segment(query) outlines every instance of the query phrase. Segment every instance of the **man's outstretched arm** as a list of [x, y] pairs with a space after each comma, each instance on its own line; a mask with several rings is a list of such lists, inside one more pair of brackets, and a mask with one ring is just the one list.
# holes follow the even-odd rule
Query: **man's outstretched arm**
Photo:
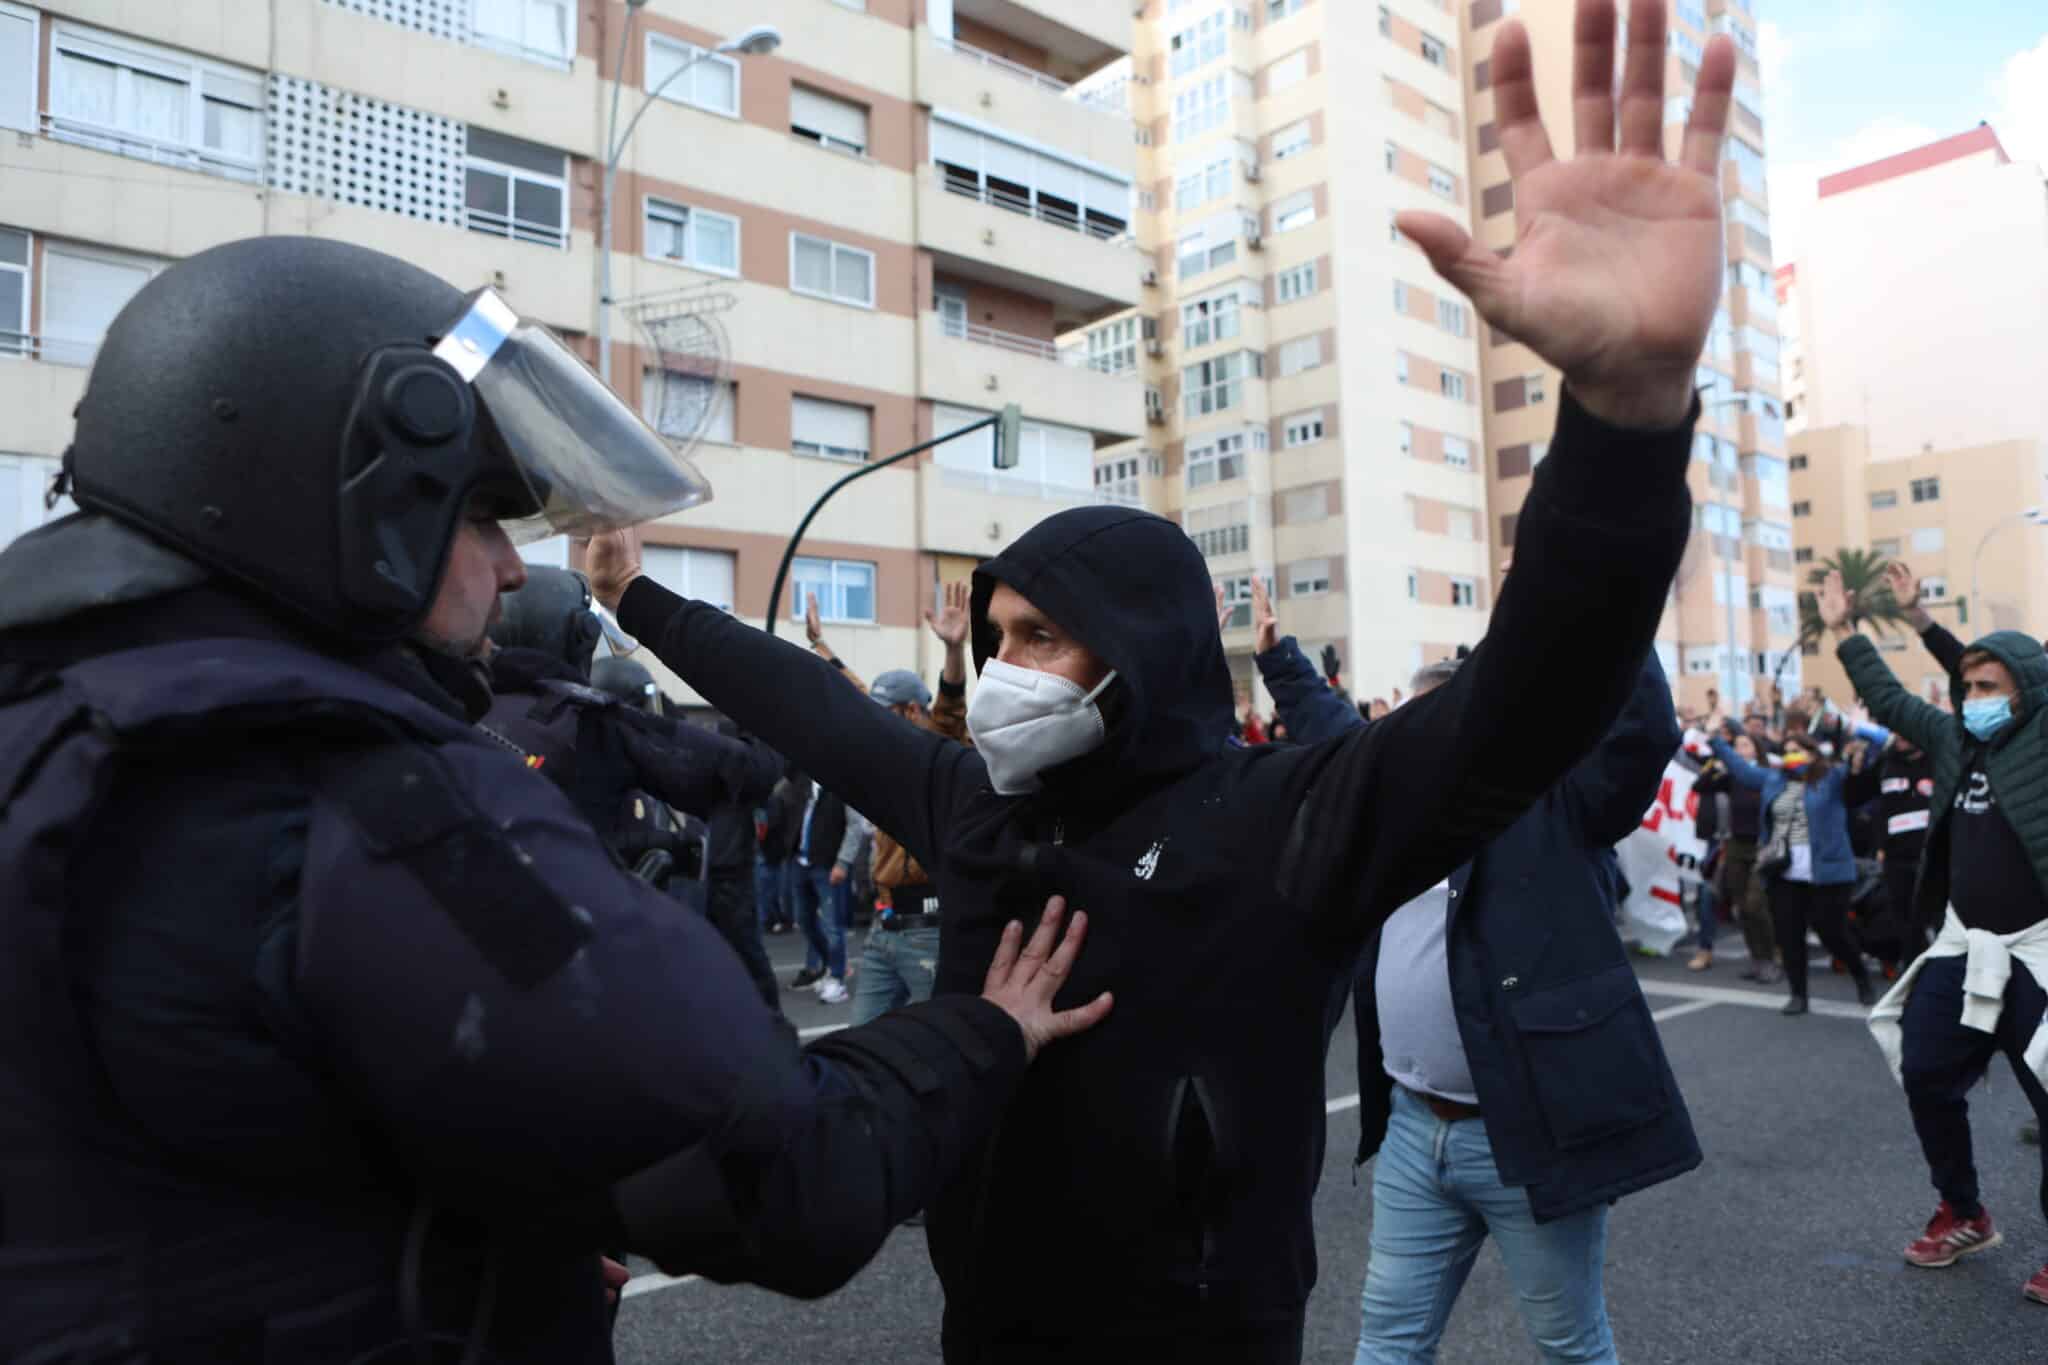
[[1310, 761], [1309, 795], [1284, 846], [1282, 881], [1339, 944], [1354, 942], [1395, 907], [1446, 875], [1556, 783], [1613, 724], [1649, 652], [1691, 524], [1685, 474], [1696, 407], [1692, 376], [1719, 298], [1723, 267], [1718, 169], [1736, 62], [1732, 44], [1718, 36], [1706, 50], [1679, 161], [1664, 159], [1662, 119], [1667, 11], [1660, 0], [1633, 0], [1619, 104], [1613, 66], [1617, 20], [1612, 0], [1581, 0], [1576, 20], [1574, 91], [1578, 156], [1557, 160], [1538, 112], [1528, 37], [1518, 21], [1505, 24], [1493, 48], [1497, 121], [1515, 188], [1518, 243], [1504, 260], [1444, 217], [1405, 212], [1398, 223], [1493, 326], [1522, 341], [1564, 372], [1555, 439], [1520, 514], [1514, 564], [1486, 638], [1452, 681]]

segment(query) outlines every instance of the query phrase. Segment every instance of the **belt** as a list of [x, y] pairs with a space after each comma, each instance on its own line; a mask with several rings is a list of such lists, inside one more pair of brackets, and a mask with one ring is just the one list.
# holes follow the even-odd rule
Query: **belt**
[[1419, 1100], [1441, 1121], [1448, 1122], [1475, 1120], [1483, 1117], [1480, 1108], [1476, 1105], [1450, 1100], [1404, 1086], [1402, 1088]]
[[941, 916], [936, 912], [901, 913], [892, 911], [875, 921], [883, 930], [891, 932], [900, 932], [931, 925], [937, 925]]

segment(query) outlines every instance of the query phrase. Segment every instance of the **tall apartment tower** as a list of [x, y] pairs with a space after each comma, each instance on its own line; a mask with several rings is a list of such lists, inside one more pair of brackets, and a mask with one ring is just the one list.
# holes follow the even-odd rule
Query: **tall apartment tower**
[[1249, 587], [1255, 573], [1271, 580], [1284, 626], [1314, 654], [1336, 643], [1352, 690], [1369, 697], [1405, 687], [1416, 667], [1482, 635], [1489, 598], [1478, 341], [1471, 307], [1438, 284], [1422, 255], [1390, 230], [1396, 210], [1429, 207], [1468, 222], [1464, 59], [1455, 9], [1426, 0], [1396, 0], [1384, 7], [1339, 0], [1145, 0], [1126, 87], [1138, 125], [1139, 240], [1152, 258], [1141, 308], [1090, 336], [1091, 350], [1127, 343], [1147, 383], [1150, 428], [1143, 439], [1097, 460], [1104, 494], [1149, 505], [1184, 524], [1234, 609], [1223, 638], [1240, 683], [1252, 681]]
[[[1146, 432], [1142, 381], [1058, 340], [1149, 298], [1131, 218], [1138, 147], [1121, 85], [1103, 77], [1132, 50], [1130, 0], [650, 0], [177, 0], [0, 0], [0, 501], [0, 544], [45, 517], [43, 496], [105, 325], [140, 286], [174, 259], [246, 235], [304, 234], [349, 240], [409, 259], [466, 288], [489, 283], [599, 361], [601, 199], [615, 76], [622, 124], [653, 97], [619, 161], [611, 221], [611, 368], [614, 386], [671, 433], [698, 432], [716, 500], [651, 530], [648, 570], [663, 582], [759, 621], [786, 537], [810, 500], [849, 470], [1018, 401], [1026, 417], [1020, 464], [997, 473], [985, 432], [854, 484], [815, 524], [780, 608], [784, 621], [815, 593], [841, 650], [859, 672], [937, 663], [919, 614], [938, 588], [1054, 510], [1094, 500], [1095, 449]], [[693, 292], [727, 296], [723, 369], [676, 363], [660, 323], [704, 303]], [[755, 23], [780, 29], [780, 49], [751, 56], [713, 51]]]
[[[1749, 699], [1756, 677], [1774, 677], [1787, 692], [1800, 686], [1796, 585], [1781, 386], [1777, 309], [1765, 179], [1765, 146], [1753, 0], [1672, 0], [1668, 21], [1665, 136], [1674, 156], [1690, 113], [1704, 46], [1715, 33], [1732, 36], [1739, 53], [1735, 97], [1722, 171], [1726, 236], [1726, 289], [1698, 375], [1703, 408], [1691, 476], [1697, 524], [1659, 636], [1659, 653], [1687, 705], [1701, 705], [1712, 687], [1726, 706]], [[1540, 104], [1554, 146], [1572, 147], [1570, 86], [1574, 0], [1478, 0], [1466, 7], [1462, 35], [1470, 100], [1469, 163], [1478, 240], [1502, 252], [1514, 243], [1513, 193], [1493, 119], [1489, 53], [1503, 17], [1517, 15], [1531, 36]], [[1481, 343], [1493, 549], [1497, 558], [1511, 544], [1515, 519], [1554, 425], [1560, 375], [1505, 335], [1487, 335]]]

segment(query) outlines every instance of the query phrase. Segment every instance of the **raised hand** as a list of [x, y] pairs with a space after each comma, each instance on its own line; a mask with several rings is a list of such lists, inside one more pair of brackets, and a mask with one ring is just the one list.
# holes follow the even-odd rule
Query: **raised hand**
[[950, 649], [963, 647], [967, 640], [971, 622], [971, 585], [966, 580], [945, 584], [943, 606], [938, 612], [928, 608], [924, 612], [924, 619], [937, 638]]
[[1087, 916], [1078, 912], [1064, 937], [1054, 947], [1067, 902], [1057, 895], [1049, 900], [1039, 924], [1028, 945], [1023, 945], [1022, 925], [1014, 921], [1006, 927], [985, 979], [983, 997], [1007, 1011], [1022, 1029], [1028, 1059], [1035, 1057], [1043, 1045], [1094, 1027], [1109, 1013], [1114, 1001], [1106, 991], [1087, 1004], [1068, 1011], [1054, 1011], [1051, 1001], [1066, 979], [1086, 937]]
[[1845, 635], [1850, 629], [1851, 602], [1839, 570], [1829, 570], [1817, 593], [1817, 608], [1824, 627]]
[[620, 599], [629, 583], [643, 573], [640, 532], [635, 528], [596, 536], [584, 543], [584, 571], [590, 582], [593, 596], [609, 610], [616, 612]]
[[1224, 589], [1220, 584], [1214, 586], [1214, 598], [1218, 621], [1219, 631], [1223, 630], [1228, 628], [1230, 619], [1234, 612], [1234, 604], [1226, 603]]
[[1255, 573], [1251, 579], [1251, 590], [1255, 638], [1254, 647], [1256, 653], [1265, 653], [1276, 647], [1278, 639], [1277, 617], [1272, 607], [1270, 594], [1263, 576]]
[[1411, 211], [1397, 215], [1398, 225], [1493, 326], [1526, 344], [1562, 372], [1575, 397], [1588, 411], [1618, 426], [1648, 429], [1676, 426], [1690, 409], [1695, 370], [1718, 304], [1725, 263], [1720, 180], [1721, 151], [1737, 63], [1731, 38], [1719, 34], [1706, 45], [1679, 162], [1667, 162], [1663, 148], [1667, 16], [1664, 0], [1632, 0], [1617, 142], [1614, 64], [1617, 20], [1614, 0], [1578, 0], [1573, 85], [1576, 155], [1556, 160], [1539, 114], [1529, 38], [1519, 21], [1507, 21], [1496, 38], [1491, 57], [1497, 125], [1513, 184], [1517, 238], [1512, 254], [1502, 260], [1448, 217]]
[[821, 646], [824, 640], [820, 610], [815, 594], [806, 594], [805, 628], [808, 642], [815, 648]]

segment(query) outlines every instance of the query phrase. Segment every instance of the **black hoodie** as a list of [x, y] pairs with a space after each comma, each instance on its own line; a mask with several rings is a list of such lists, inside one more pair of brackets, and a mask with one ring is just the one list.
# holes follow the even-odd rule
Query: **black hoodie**
[[1614, 721], [1649, 650], [1690, 522], [1685, 482], [1690, 426], [1650, 437], [1615, 432], [1564, 399], [1552, 453], [1539, 469], [1521, 517], [1515, 565], [1484, 642], [1454, 680], [1375, 725], [1321, 745], [1230, 747], [1232, 697], [1205, 559], [1174, 524], [1130, 509], [1080, 508], [1048, 518], [975, 575], [976, 653], [992, 644], [985, 611], [997, 581], [1008, 583], [1118, 671], [1101, 699], [1109, 730], [1102, 748], [1050, 773], [1031, 797], [998, 797], [979, 756], [865, 703], [826, 663], [641, 577], [623, 595], [621, 623], [712, 702], [870, 815], [934, 874], [944, 912], [939, 992], [977, 993], [1005, 921], [1031, 922], [1054, 891], [1091, 915], [1090, 937], [1059, 1005], [1114, 989], [1117, 1005], [1103, 1026], [1046, 1050], [1031, 1070], [999, 1136], [932, 1209], [928, 1236], [946, 1292], [946, 1358], [977, 1361], [1007, 1343], [1042, 1342], [1047, 1358], [1115, 1336], [1127, 1356], [1191, 1359], [1216, 1349], [1220, 1319], [1284, 1321], [1300, 1313], [1316, 1276], [1311, 1209], [1324, 1143], [1323, 1057], [1329, 1026], [1361, 945], [1389, 912], [1450, 873], [1557, 781]]

